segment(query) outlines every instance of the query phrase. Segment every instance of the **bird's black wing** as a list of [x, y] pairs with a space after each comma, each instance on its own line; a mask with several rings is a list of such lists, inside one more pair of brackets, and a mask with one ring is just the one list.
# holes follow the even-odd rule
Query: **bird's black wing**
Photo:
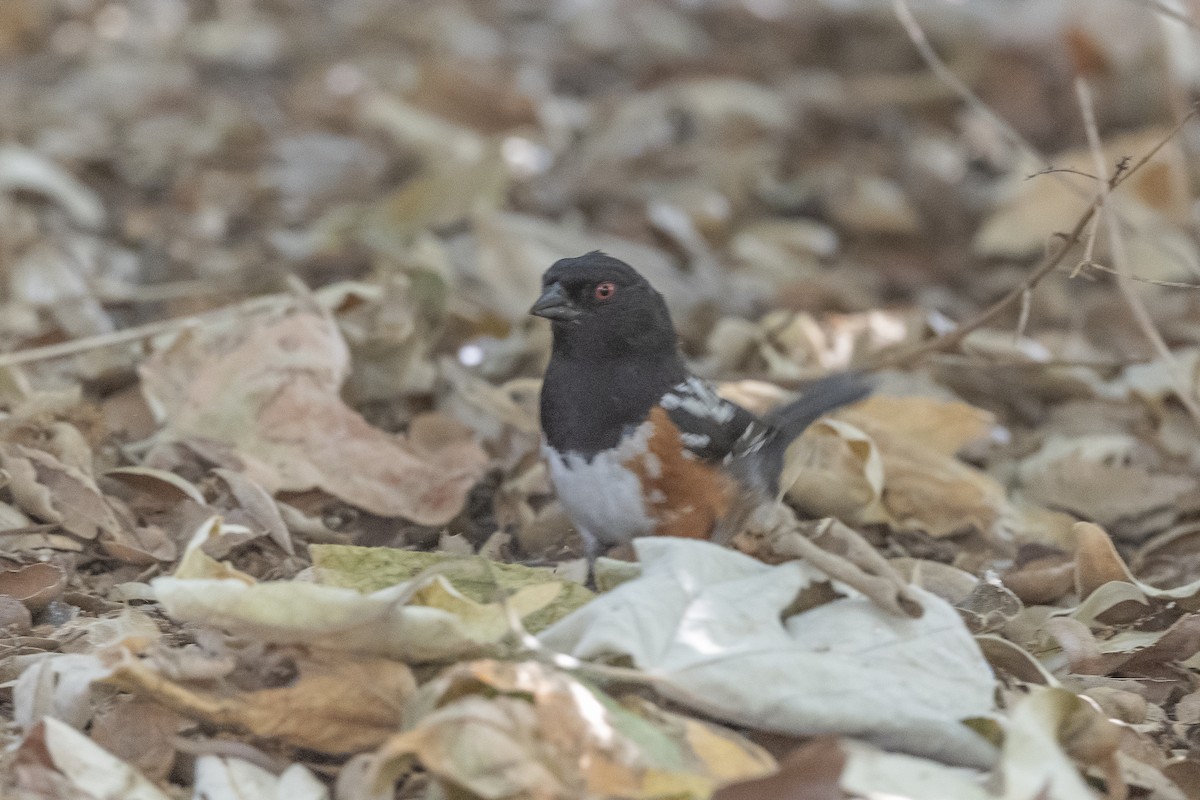
[[679, 428], [683, 445], [701, 460], [708, 461], [722, 460], [743, 449], [748, 441], [757, 436], [765, 435], [767, 428], [750, 412], [738, 405], [719, 396], [709, 384], [695, 377], [689, 377], [668, 390], [659, 402], [674, 424]]

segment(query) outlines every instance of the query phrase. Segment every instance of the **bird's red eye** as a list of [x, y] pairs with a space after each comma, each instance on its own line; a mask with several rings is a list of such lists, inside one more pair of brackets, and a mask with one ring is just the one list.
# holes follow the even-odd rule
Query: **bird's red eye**
[[594, 293], [595, 300], [606, 301], [612, 298], [616, 292], [616, 284], [610, 281], [600, 282], [595, 288]]

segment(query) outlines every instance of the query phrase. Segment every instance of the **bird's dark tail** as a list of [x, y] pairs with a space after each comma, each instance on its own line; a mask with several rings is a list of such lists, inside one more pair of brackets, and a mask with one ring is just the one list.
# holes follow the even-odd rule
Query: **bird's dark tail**
[[776, 408], [763, 417], [766, 423], [780, 432], [780, 438], [785, 440], [784, 448], [819, 417], [835, 409], [862, 399], [870, 394], [873, 389], [873, 382], [862, 372], [843, 372], [833, 374], [809, 384], [800, 398]]
[[869, 395], [873, 389], [873, 382], [866, 374], [859, 372], [841, 372], [818, 380], [809, 385], [799, 399], [776, 408], [765, 416], [764, 420], [773, 430], [770, 438], [758, 455], [760, 474], [766, 481], [769, 490], [773, 495], [778, 489], [778, 482], [787, 448], [805, 429], [820, 417], [838, 408], [860, 400]]

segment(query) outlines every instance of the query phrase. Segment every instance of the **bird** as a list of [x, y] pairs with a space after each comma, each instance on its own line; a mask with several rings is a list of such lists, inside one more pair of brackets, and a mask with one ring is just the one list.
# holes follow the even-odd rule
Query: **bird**
[[726, 541], [755, 508], [779, 499], [779, 482], [787, 447], [815, 420], [832, 410], [865, 397], [873, 389], [867, 376], [853, 372], [836, 373], [814, 382], [801, 398], [760, 417], [719, 395], [710, 383], [690, 373], [679, 349], [677, 334], [663, 296], [634, 267], [601, 251], [555, 261], [543, 275], [540, 295], [529, 313], [551, 321], [552, 347], [540, 394], [541, 448], [556, 495], [584, 542], [590, 563], [598, 554], [642, 536], [659, 535]]

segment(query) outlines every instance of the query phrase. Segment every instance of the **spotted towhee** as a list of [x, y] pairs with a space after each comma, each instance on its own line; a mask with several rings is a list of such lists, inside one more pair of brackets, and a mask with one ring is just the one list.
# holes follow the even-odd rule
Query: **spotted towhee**
[[830, 410], [864, 397], [871, 389], [863, 376], [845, 372], [815, 382], [801, 399], [778, 408], [762, 419], [720, 396], [707, 383], [689, 373], [678, 350], [676, 334], [663, 297], [630, 265], [598, 251], [558, 261], [543, 276], [543, 291], [530, 313], [552, 320], [553, 346], [541, 394], [541, 420], [550, 475], [562, 505], [586, 541], [590, 555], [642, 535], [666, 535], [725, 540], [758, 504], [775, 500], [786, 447], [813, 421]]

